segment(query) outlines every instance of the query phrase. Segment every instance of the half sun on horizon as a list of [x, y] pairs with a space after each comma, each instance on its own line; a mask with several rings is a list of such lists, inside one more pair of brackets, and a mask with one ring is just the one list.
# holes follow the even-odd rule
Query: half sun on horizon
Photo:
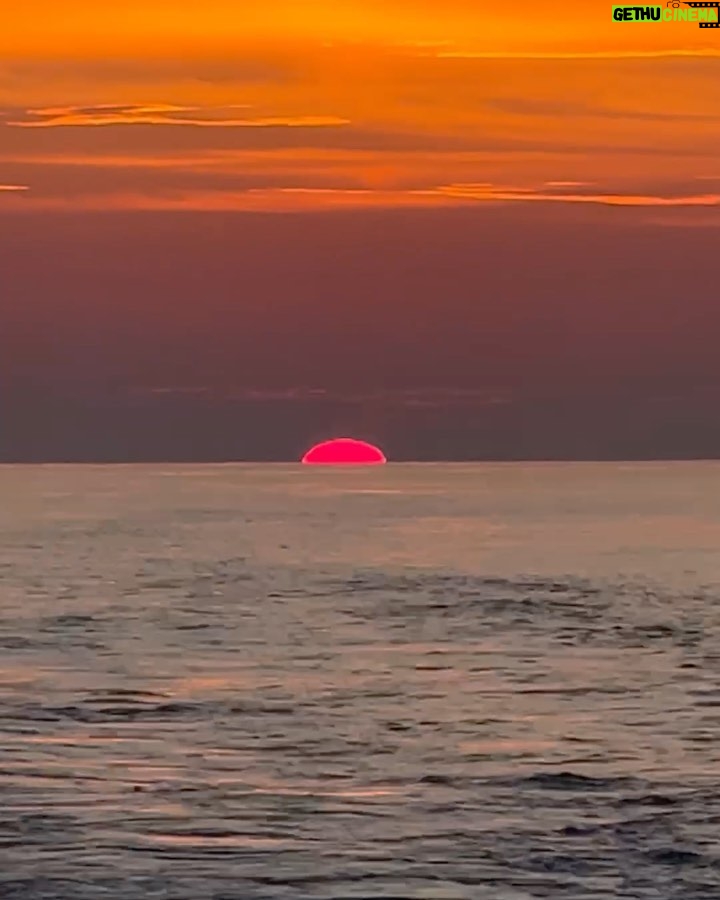
[[364, 441], [352, 438], [336, 438], [316, 444], [302, 457], [302, 464], [321, 465], [370, 465], [385, 464], [387, 460], [383, 452], [376, 446]]

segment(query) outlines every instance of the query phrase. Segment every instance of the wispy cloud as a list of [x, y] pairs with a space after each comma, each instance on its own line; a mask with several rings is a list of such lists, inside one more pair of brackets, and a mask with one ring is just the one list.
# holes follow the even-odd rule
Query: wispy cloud
[[0, 76], [20, 86], [39, 84], [95, 83], [145, 86], [155, 83], [188, 83], [210, 85], [286, 84], [295, 74], [298, 61], [287, 54], [272, 53], [267, 49], [249, 46], [244, 48], [241, 58], [236, 52], [212, 54], [207, 57], [166, 56], [134, 57], [130, 54], [97, 58], [72, 55], [64, 58], [36, 57], [0, 59]]
[[430, 386], [411, 389], [351, 390], [338, 390], [326, 387], [292, 386], [277, 388], [251, 387], [222, 387], [192, 386], [143, 386], [130, 390], [133, 395], [157, 399], [195, 398], [199, 400], [208, 399], [244, 403], [286, 403], [349, 404], [374, 405], [404, 408], [444, 408], [453, 406], [470, 407], [503, 405], [512, 401], [512, 392], [506, 387], [459, 388], [437, 387]]
[[627, 109], [584, 101], [572, 100], [508, 96], [488, 98], [485, 102], [487, 107], [502, 113], [523, 117], [529, 116], [555, 119], [559, 117], [614, 119], [623, 119], [635, 122], [641, 121], [678, 123], [683, 122], [712, 123], [720, 123], [720, 112], [715, 108], [706, 113], [689, 112], [682, 110], [667, 110]]
[[[703, 184], [696, 179], [676, 180], [661, 178], [649, 181], [589, 182], [575, 179], [544, 181], [523, 184], [461, 181], [440, 183], [422, 179], [420, 173], [415, 184], [379, 186], [356, 184], [346, 170], [305, 172], [289, 168], [277, 170], [247, 167], [239, 172], [203, 170], [197, 167], [175, 172], [167, 168], [159, 182], [157, 169], [150, 179], [144, 172], [140, 178], [130, 168], [120, 181], [116, 171], [107, 179], [100, 169], [77, 179], [69, 168], [60, 192], [38, 172], [38, 182], [27, 202], [15, 204], [5, 199], [3, 206], [21, 209], [87, 209], [267, 212], [307, 212], [340, 209], [378, 209], [527, 204], [540, 204], [679, 209], [720, 207], [720, 191], [696, 189]], [[24, 184], [5, 185], [5, 191], [28, 190]], [[21, 173], [16, 176], [20, 183], [26, 176]]]
[[720, 229], [720, 211], [717, 207], [711, 208], [696, 208], [690, 210], [676, 211], [672, 214], [662, 211], [643, 218], [640, 224], [665, 227], [699, 229]]
[[397, 189], [387, 190], [323, 187], [266, 187], [220, 190], [168, 189], [158, 193], [126, 192], [100, 192], [71, 197], [59, 196], [39, 196], [17, 208], [29, 209], [144, 210], [226, 211], [272, 213], [283, 213], [372, 208], [422, 208], [464, 206], [485, 206], [520, 203], [581, 205], [610, 207], [682, 209], [720, 207], [720, 193], [662, 195], [653, 193], [618, 192], [599, 189], [582, 193], [567, 187], [512, 187], [470, 183], [459, 183], [415, 189]]
[[482, 184], [453, 184], [432, 189], [433, 193], [437, 193], [450, 198], [474, 200], [540, 202], [585, 203], [619, 206], [665, 206], [670, 207], [715, 206], [720, 205], [720, 194], [704, 194], [677, 196], [648, 195], [628, 193], [573, 193], [545, 191], [532, 188], [498, 188]]
[[387, 209], [413, 207], [418, 208], [466, 204], [475, 202], [471, 200], [456, 200], [433, 191], [373, 190], [355, 189], [280, 187], [276, 188], [251, 188], [243, 190], [167, 190], [160, 192], [108, 192], [75, 196], [41, 196], [29, 203], [15, 206], [17, 210], [97, 211], [112, 210], [145, 211], [232, 212], [285, 213], [374, 208]]
[[697, 49], [634, 50], [570, 51], [519, 51], [515, 52], [507, 51], [448, 50], [426, 54], [442, 59], [491, 59], [538, 60], [567, 60], [606, 59], [610, 60], [623, 59], [651, 59], [677, 57], [720, 57], [720, 49], [710, 48], [701, 48]]
[[48, 128], [52, 127], [134, 125], [158, 125], [235, 128], [270, 127], [317, 127], [340, 126], [350, 124], [348, 119], [330, 115], [266, 116], [238, 116], [237, 111], [252, 109], [246, 105], [235, 105], [220, 107], [179, 106], [166, 104], [127, 105], [109, 104], [85, 107], [76, 106], [43, 108], [27, 110], [18, 117], [5, 121], [8, 126], [27, 128]]
[[544, 186], [551, 188], [582, 187], [589, 186], [593, 182], [566, 180], [558, 180], [556, 181], [548, 181], [544, 182]]
[[260, 207], [264, 203], [271, 209], [276, 204], [284, 210], [291, 210], [294, 204], [299, 208], [330, 208], [338, 206], [413, 206], [453, 204], [524, 202], [586, 204], [632, 207], [704, 207], [720, 205], [720, 194], [707, 194], [676, 196], [667, 196], [626, 193], [573, 193], [524, 187], [504, 188], [486, 184], [451, 184], [423, 189], [383, 191], [374, 190], [297, 188], [253, 189], [246, 192], [246, 197]]
[[20, 192], [29, 190], [29, 186], [25, 185], [7, 184], [0, 184], [0, 192]]

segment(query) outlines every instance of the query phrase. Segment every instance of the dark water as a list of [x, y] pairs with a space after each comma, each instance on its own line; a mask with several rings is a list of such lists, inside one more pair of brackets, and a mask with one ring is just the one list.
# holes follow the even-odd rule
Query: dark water
[[634, 466], [403, 466], [325, 471], [286, 466], [0, 468], [0, 898], [79, 900], [321, 898], [475, 898], [491, 900], [534, 898], [720, 898], [720, 464]]

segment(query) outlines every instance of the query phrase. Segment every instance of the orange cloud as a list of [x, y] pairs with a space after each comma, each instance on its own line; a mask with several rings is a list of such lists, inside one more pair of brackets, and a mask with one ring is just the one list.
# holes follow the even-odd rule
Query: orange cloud
[[720, 58], [720, 49], [713, 48], [679, 49], [669, 47], [664, 49], [650, 50], [637, 49], [619, 50], [596, 50], [566, 51], [558, 50], [536, 51], [501, 51], [460, 49], [439, 51], [432, 54], [439, 59], [462, 59], [495, 60], [509, 59], [522, 60], [605, 60], [683, 58]]
[[284, 213], [344, 209], [413, 207], [422, 208], [502, 204], [519, 202], [585, 204], [600, 206], [667, 208], [683, 209], [720, 206], [720, 194], [686, 194], [675, 196], [603, 192], [594, 192], [585, 194], [556, 192], [528, 187], [509, 188], [484, 184], [450, 184], [419, 189], [399, 190], [348, 189], [294, 187], [250, 188], [243, 190], [177, 190], [154, 193], [111, 192], [81, 195], [71, 198], [41, 196], [31, 202], [36, 209], [133, 209], [266, 212]]
[[187, 125], [205, 127], [316, 127], [337, 126], [350, 124], [349, 120], [333, 116], [267, 116], [236, 118], [231, 113], [237, 109], [249, 109], [246, 105], [220, 108], [185, 107], [165, 104], [141, 105], [117, 105], [107, 104], [90, 107], [74, 107], [35, 109], [27, 111], [25, 119], [7, 121], [7, 125], [15, 127], [34, 128], [77, 126], [98, 126], [138, 124], [165, 125]]
[[470, 0], [306, 0], [267, 0], [248, 13], [231, 0], [177, 0], [170, 15], [165, 0], [125, 0], [121, 7], [86, 0], [28, 0], [8, 13], [0, 41], [0, 154], [5, 182], [33, 185], [32, 204], [82, 203], [113, 208], [136, 201], [139, 208], [309, 208], [528, 202], [556, 204], [685, 206], [712, 204], [712, 191], [687, 187], [695, 173], [712, 172], [720, 140], [720, 109], [716, 87], [720, 61], [717, 32], [705, 33], [695, 25], [624, 27], [611, 21], [610, 7], [554, 0], [523, 0], [489, 6]]
[[699, 229], [720, 229], [720, 210], [713, 208], [706, 208], [702, 210], [696, 209], [686, 214], [680, 214], [666, 215], [660, 214], [645, 218], [642, 224], [664, 227]]
[[665, 196], [630, 194], [592, 193], [585, 194], [553, 193], [527, 188], [501, 189], [486, 185], [457, 184], [444, 186], [434, 189], [438, 193], [449, 198], [461, 200], [471, 199], [481, 201], [504, 201], [582, 203], [600, 204], [615, 206], [661, 206], [672, 207], [715, 206], [720, 205], [720, 194], [708, 194], [677, 196], [669, 197]]

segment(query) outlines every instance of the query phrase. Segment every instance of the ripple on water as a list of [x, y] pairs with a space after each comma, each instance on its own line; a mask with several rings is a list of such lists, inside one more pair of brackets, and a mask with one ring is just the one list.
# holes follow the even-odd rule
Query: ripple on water
[[[362, 898], [502, 900], [567, 897], [576, 900], [716, 900], [720, 896], [718, 715], [720, 618], [713, 591], [671, 589], [643, 579], [532, 575], [495, 577], [432, 567], [433, 543], [417, 567], [334, 565], [309, 536], [331, 532], [305, 509], [289, 522], [285, 494], [275, 512], [213, 474], [237, 507], [208, 508], [205, 492], [164, 507], [172, 493], [128, 513], [126, 489], [109, 492], [94, 515], [74, 508], [67, 518], [8, 528], [12, 560], [1, 564], [4, 617], [0, 625], [0, 897], [21, 900], [197, 900], [358, 900]], [[355, 499], [364, 503], [400, 502], [379, 492]], [[270, 547], [282, 550], [270, 563], [262, 555]], [[74, 504], [72, 492], [51, 502]], [[384, 519], [368, 521], [368, 528], [387, 527]]]

